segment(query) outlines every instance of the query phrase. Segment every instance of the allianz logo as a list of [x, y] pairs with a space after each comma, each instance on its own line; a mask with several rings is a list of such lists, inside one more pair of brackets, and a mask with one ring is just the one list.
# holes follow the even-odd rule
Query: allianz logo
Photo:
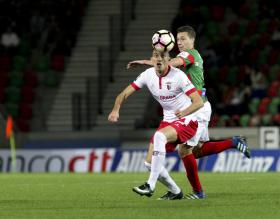
[[[272, 156], [254, 156], [249, 159], [247, 159], [244, 155], [239, 152], [230, 152], [226, 153], [221, 153], [218, 155], [213, 167], [213, 172], [261, 172], [276, 171], [280, 171], [280, 158], [279, 158]], [[276, 162], [278, 162], [274, 166], [272, 165]], [[272, 169], [270, 168], [275, 167]]]

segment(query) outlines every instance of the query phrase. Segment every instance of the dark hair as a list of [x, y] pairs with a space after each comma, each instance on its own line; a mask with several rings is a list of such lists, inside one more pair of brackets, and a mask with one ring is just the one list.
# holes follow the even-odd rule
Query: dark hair
[[194, 29], [190, 26], [186, 25], [187, 26], [182, 26], [177, 29], [177, 33], [183, 32], [187, 32], [188, 33], [189, 37], [195, 39], [196, 37], [196, 33]]

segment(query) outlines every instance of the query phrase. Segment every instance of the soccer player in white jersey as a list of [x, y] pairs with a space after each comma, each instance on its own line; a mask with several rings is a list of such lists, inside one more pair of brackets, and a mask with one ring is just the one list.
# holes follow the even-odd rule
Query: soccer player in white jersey
[[[194, 137], [196, 133], [198, 125], [196, 117], [196, 113], [203, 105], [203, 100], [193, 85], [185, 74], [181, 70], [168, 66], [169, 56], [169, 52], [161, 53], [155, 50], [154, 50], [151, 59], [153, 63], [154, 67], [148, 69], [139, 75], [137, 79], [123, 90], [117, 97], [113, 108], [108, 117], [109, 122], [117, 122], [119, 118], [119, 112], [122, 104], [131, 94], [145, 86], [147, 87], [155, 99], [163, 106], [164, 116], [159, 128], [155, 133], [153, 138], [154, 142], [150, 144], [150, 148], [152, 148], [152, 152], [150, 176], [146, 183], [138, 187], [134, 187], [133, 191], [141, 195], [152, 196], [155, 189], [157, 180], [163, 179], [164, 183], [169, 187], [169, 192], [174, 196], [167, 199], [180, 199], [183, 197], [183, 193], [170, 176], [164, 166], [166, 150], [166, 146], [173, 146], [173, 151], [177, 144], [183, 143], [188, 144], [188, 141]], [[195, 145], [189, 145], [190, 147]], [[195, 158], [193, 157], [195, 163]]]
[[[236, 136], [230, 138], [217, 141], [209, 141], [208, 125], [211, 115], [211, 106], [205, 95], [204, 80], [203, 60], [199, 53], [195, 48], [194, 45], [196, 34], [193, 28], [189, 26], [182, 26], [177, 29], [177, 43], [180, 53], [169, 61], [169, 65], [176, 67], [185, 67], [185, 72], [204, 100], [204, 107], [199, 110], [199, 114], [197, 118], [198, 122], [198, 130], [196, 135], [193, 139], [195, 143], [199, 137], [198, 147], [193, 147], [193, 153], [189, 155], [189, 149], [180, 144], [179, 151], [178, 151], [185, 167], [188, 179], [192, 186], [193, 190], [193, 194], [189, 194], [187, 197], [191, 199], [204, 198], [205, 196], [201, 187], [195, 177], [196, 174], [193, 174], [194, 168], [194, 164], [191, 157], [193, 156], [197, 159], [208, 155], [216, 154], [228, 149], [235, 148], [241, 152], [247, 157], [250, 158], [250, 152], [244, 137]], [[139, 65], [153, 65], [152, 60], [136, 60], [128, 63], [127, 68]], [[145, 164], [147, 168], [151, 160], [151, 150], [149, 150], [146, 159]]]

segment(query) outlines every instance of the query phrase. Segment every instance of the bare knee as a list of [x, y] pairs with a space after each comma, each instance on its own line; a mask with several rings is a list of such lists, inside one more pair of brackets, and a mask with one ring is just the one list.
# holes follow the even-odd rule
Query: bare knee
[[193, 147], [187, 145], [181, 144], [180, 143], [178, 153], [180, 157], [181, 158], [182, 158], [190, 154], [192, 154], [192, 149]]

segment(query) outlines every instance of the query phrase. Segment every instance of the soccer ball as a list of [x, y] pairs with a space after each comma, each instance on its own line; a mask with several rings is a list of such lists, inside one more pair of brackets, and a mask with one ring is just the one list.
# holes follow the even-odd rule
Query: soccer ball
[[160, 52], [162, 52], [171, 51], [173, 48], [175, 44], [175, 39], [173, 35], [170, 31], [166, 30], [159, 30], [153, 35], [152, 40], [152, 45], [154, 49]]

